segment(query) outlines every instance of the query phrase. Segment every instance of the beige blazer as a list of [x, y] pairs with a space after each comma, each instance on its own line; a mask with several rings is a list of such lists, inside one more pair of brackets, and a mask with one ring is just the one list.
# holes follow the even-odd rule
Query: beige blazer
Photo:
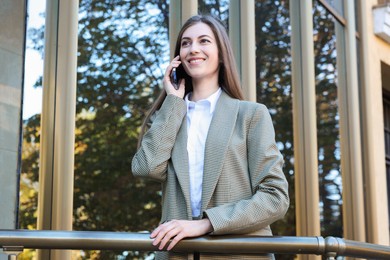
[[[267, 108], [261, 104], [233, 99], [223, 91], [217, 103], [206, 141], [201, 212], [209, 218], [214, 229], [211, 235], [239, 234], [254, 235], [272, 235], [269, 225], [284, 216], [289, 206], [288, 184], [282, 170], [283, 159], [276, 145], [273, 124]], [[173, 95], [168, 95], [161, 107], [152, 118], [149, 130], [144, 135], [141, 146], [135, 155], [132, 162], [132, 171], [135, 176], [151, 178], [162, 183], [162, 215], [161, 222], [177, 219], [191, 219], [190, 186], [188, 169], [186, 109], [186, 105], [184, 100]], [[242, 256], [231, 256], [231, 259], [248, 259]], [[222, 259], [229, 259], [225, 255]]]

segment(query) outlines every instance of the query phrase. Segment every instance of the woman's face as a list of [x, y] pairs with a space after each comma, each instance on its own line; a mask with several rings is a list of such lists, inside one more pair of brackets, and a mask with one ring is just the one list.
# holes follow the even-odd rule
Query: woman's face
[[200, 22], [191, 26], [185, 30], [181, 38], [180, 59], [186, 72], [193, 80], [199, 79], [216, 78], [218, 81], [219, 64], [218, 49], [215, 37], [210, 27], [204, 23]]

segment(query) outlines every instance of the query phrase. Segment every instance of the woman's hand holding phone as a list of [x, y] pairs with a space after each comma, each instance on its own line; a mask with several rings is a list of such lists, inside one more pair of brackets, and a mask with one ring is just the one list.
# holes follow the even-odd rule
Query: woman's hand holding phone
[[177, 56], [171, 61], [171, 62], [169, 66], [167, 67], [164, 78], [163, 84], [166, 91], [167, 95], [170, 94], [176, 95], [182, 98], [184, 97], [185, 84], [185, 80], [183, 79], [179, 79], [178, 75], [177, 74], [177, 68], [180, 66], [181, 62], [179, 59], [181, 57]]

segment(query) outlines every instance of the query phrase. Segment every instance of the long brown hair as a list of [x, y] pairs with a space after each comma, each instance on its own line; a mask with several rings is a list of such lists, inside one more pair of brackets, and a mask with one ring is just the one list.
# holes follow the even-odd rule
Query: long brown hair
[[[175, 48], [174, 57], [178, 56], [180, 53], [182, 35], [188, 28], [198, 23], [205, 23], [210, 27], [216, 39], [220, 60], [219, 77], [218, 81], [219, 85], [230, 97], [242, 100], [244, 99], [234, 56], [230, 41], [225, 27], [219, 19], [209, 15], [196, 15], [189, 18], [182, 27], [178, 35]], [[141, 128], [140, 136], [138, 142], [139, 147], [142, 138], [147, 129], [146, 128], [152, 114], [160, 108], [166, 96], [166, 91], [162, 89], [161, 93], [154, 103], [145, 119]], [[185, 80], [185, 94], [191, 92], [193, 87], [191, 78], [184, 70], [181, 65], [181, 67], [179, 72]]]

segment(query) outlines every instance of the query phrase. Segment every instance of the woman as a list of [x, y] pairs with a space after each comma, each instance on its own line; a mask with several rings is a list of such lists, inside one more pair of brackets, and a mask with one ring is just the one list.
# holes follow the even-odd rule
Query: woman
[[[213, 235], [238, 234], [253, 235], [272, 235], [270, 224], [284, 216], [289, 205], [288, 184], [282, 171], [283, 159], [275, 143], [273, 125], [265, 105], [244, 101], [232, 50], [225, 28], [219, 21], [211, 16], [198, 15], [190, 18], [183, 26], [176, 42], [175, 57], [167, 67], [163, 81], [164, 89], [152, 108], [143, 126], [138, 150], [132, 161], [132, 170], [134, 175], [153, 179], [162, 183], [162, 213], [161, 224], [150, 234], [154, 244], [160, 250], [166, 249], [168, 252], [157, 252], [157, 257], [161, 259], [180, 255], [169, 252], [178, 242], [184, 238], [201, 236], [206, 234]], [[175, 69], [180, 79], [177, 87], [171, 79], [171, 74]], [[247, 259], [255, 256], [237, 256], [225, 255], [222, 259]], [[205, 255], [215, 260], [216, 255], [201, 254], [202, 260]]]

